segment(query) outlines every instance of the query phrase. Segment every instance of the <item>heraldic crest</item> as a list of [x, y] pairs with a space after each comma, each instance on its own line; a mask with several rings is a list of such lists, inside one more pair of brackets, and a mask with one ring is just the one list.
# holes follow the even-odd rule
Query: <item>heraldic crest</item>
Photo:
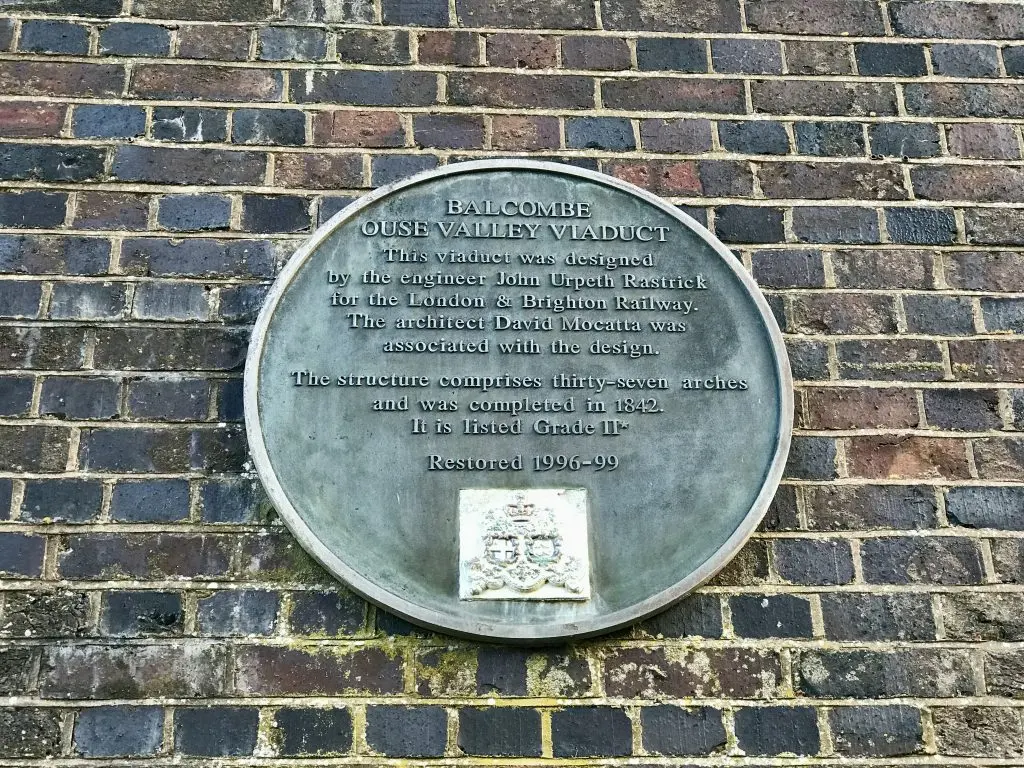
[[589, 566], [587, 553], [586, 510], [586, 491], [582, 489], [526, 489], [522, 490], [468, 489], [460, 492], [460, 596], [464, 599], [516, 599], [585, 600], [589, 598]]

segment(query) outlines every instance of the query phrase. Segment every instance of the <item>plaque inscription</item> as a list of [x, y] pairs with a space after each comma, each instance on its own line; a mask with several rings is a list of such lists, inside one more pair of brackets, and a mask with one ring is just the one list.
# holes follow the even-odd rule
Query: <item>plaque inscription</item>
[[378, 190], [334, 217], [295, 255], [275, 284], [257, 323], [246, 369], [246, 419], [255, 465], [282, 517], [306, 548], [357, 591], [414, 621], [460, 634], [523, 641], [595, 634], [650, 614], [686, 593], [724, 565], [755, 527], [773, 495], [788, 449], [792, 415], [791, 381], [779, 331], [762, 296], [733, 255], [697, 224], [657, 198], [615, 179], [559, 165], [526, 161], [460, 163]]

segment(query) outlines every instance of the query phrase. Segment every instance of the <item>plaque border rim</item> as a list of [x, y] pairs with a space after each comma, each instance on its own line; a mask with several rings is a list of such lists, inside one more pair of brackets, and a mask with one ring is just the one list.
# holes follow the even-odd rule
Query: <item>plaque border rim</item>
[[[486, 159], [456, 163], [424, 171], [378, 188], [352, 202], [326, 221], [292, 254], [272, 284], [253, 327], [243, 372], [243, 408], [247, 440], [254, 468], [278, 514], [306, 552], [355, 593], [420, 626], [470, 639], [525, 644], [590, 637], [628, 626], [665, 609], [708, 581], [731, 561], [756, 530], [768, 509], [782, 478], [791, 443], [794, 413], [794, 392], [792, 374], [781, 331], [759, 286], [739, 260], [713, 233], [677, 207], [641, 187], [603, 173], [554, 162], [523, 159]], [[571, 176], [618, 189], [639, 198], [672, 216], [712, 247], [747, 290], [758, 309], [774, 353], [781, 403], [775, 451], [757, 498], [733, 533], [700, 565], [670, 587], [618, 611], [577, 622], [552, 622], [534, 625], [507, 625], [466, 618], [419, 605], [361, 575], [323, 544], [289, 501], [273, 469], [262, 433], [258, 401], [259, 366], [270, 322], [281, 296], [313, 253], [337, 228], [365, 208], [397, 192], [439, 178], [479, 171], [528, 170]]]

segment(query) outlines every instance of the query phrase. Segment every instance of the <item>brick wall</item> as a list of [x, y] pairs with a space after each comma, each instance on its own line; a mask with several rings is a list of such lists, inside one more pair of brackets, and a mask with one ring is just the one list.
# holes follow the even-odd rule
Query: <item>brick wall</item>
[[[16, 0], [0, 26], [0, 417], [0, 694], [0, 759], [184, 759], [341, 755], [363, 764], [388, 757], [472, 763], [487, 755], [540, 763], [576, 757], [589, 766], [688, 755], [696, 765], [766, 764], [795, 753], [818, 765], [858, 758], [873, 766], [1021, 764], [1024, 754], [1024, 484], [1024, 163], [1024, 4], [947, 0], [311, 0]], [[761, 530], [721, 576], [680, 605], [630, 630], [568, 648], [503, 649], [424, 633], [350, 595], [304, 555], [271, 513], [247, 470], [239, 385], [249, 326], [274, 273], [313, 227], [369, 188], [442, 163], [502, 155], [557, 159], [624, 178], [673, 200], [730, 244], [764, 289], [785, 331], [797, 383], [797, 430], [788, 475]]]

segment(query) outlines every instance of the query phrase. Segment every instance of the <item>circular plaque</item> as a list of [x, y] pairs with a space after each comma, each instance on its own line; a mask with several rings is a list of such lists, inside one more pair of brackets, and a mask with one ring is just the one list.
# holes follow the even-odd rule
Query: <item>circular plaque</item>
[[525, 642], [592, 635], [636, 621], [677, 600], [723, 567], [753, 531], [773, 497], [788, 451], [792, 417], [792, 383], [779, 329], [761, 293], [736, 258], [710, 233], [669, 204], [630, 184], [593, 172], [531, 160], [459, 163], [381, 188], [338, 213], [297, 252], [276, 281], [256, 324], [245, 371], [245, 417], [254, 463], [272, 501], [301, 544], [330, 571], [369, 599], [419, 624], [467, 636]]

